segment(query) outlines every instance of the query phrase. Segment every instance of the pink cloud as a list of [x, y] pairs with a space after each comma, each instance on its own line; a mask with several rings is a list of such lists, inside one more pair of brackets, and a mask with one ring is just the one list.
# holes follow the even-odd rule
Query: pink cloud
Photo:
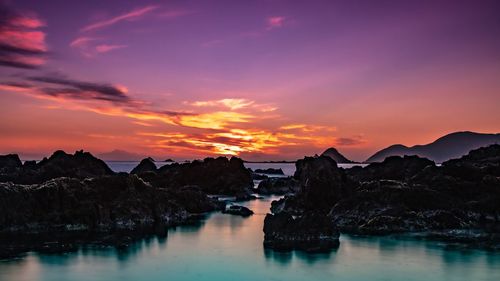
[[131, 11], [125, 14], [120, 15], [107, 20], [97, 22], [89, 25], [82, 28], [81, 31], [86, 32], [94, 30], [99, 29], [124, 21], [131, 21], [136, 20], [140, 18], [158, 8], [157, 6], [150, 6], [152, 5], [140, 8]]
[[113, 45], [101, 44], [103, 45], [99, 45], [95, 48], [98, 53], [105, 53], [113, 50], [125, 48], [128, 46], [126, 45]]
[[87, 46], [91, 41], [93, 41], [97, 40], [97, 38], [85, 37], [79, 37], [75, 39], [70, 43], [71, 48], [72, 47], [79, 48]]
[[41, 20], [35, 17], [23, 16], [17, 16], [11, 20], [10, 24], [17, 27], [27, 28], [31, 28], [34, 29], [39, 28], [45, 26], [45, 23]]
[[45, 56], [48, 49], [45, 40], [46, 34], [42, 31], [36, 29], [45, 25], [43, 21], [34, 16], [26, 16], [13, 11], [8, 10], [4, 14], [0, 14], [0, 41], [0, 45], [4, 46], [0, 56], [0, 65], [9, 67], [22, 68], [36, 68], [45, 63]]
[[272, 17], [268, 17], [266, 21], [267, 23], [267, 28], [268, 30], [281, 27], [285, 24], [285, 20], [286, 18], [282, 16], [274, 16]]

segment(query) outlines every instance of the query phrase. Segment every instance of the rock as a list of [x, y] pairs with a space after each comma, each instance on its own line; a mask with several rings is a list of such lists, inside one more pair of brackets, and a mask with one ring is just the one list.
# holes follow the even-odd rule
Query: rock
[[251, 174], [252, 178], [252, 180], [264, 180], [270, 178], [266, 175], [262, 174], [257, 174], [252, 172]]
[[284, 173], [282, 169], [280, 168], [276, 169], [272, 168], [269, 168], [265, 169], [257, 169], [256, 168], [255, 173], [259, 174], [276, 175], [284, 175]]
[[157, 168], [152, 158], [149, 157], [142, 160], [141, 161], [130, 173], [133, 174], [138, 174], [146, 172], [156, 172], [157, 170]]
[[63, 151], [55, 151], [51, 157], [45, 158], [38, 163], [29, 162], [24, 166], [9, 170], [8, 171], [0, 170], [0, 181], [4, 182], [9, 181], [22, 184], [34, 184], [61, 177], [69, 177], [82, 179], [90, 177], [94, 177], [115, 174], [102, 160], [96, 158], [89, 153], [88, 152], [78, 151], [73, 155], [67, 154]]
[[7, 155], [0, 155], [0, 181], [4, 182], [5, 181], [10, 181], [15, 180], [18, 176], [21, 170], [23, 165], [17, 154], [9, 154]]
[[119, 173], [120, 174], [83, 179], [61, 177], [47, 181], [41, 184], [25, 185], [11, 183], [0, 183], [0, 247], [14, 247], [18, 249], [36, 249], [44, 243], [65, 240], [69, 243], [76, 241], [85, 241], [90, 244], [103, 239], [100, 237], [112, 235], [115, 240], [123, 236], [140, 237], [151, 234], [165, 235], [167, 227], [189, 222], [192, 213], [221, 210], [224, 204], [208, 197], [197, 188], [188, 186], [176, 189], [162, 189], [154, 187], [134, 175]]
[[262, 180], [255, 191], [256, 193], [264, 195], [279, 195], [292, 194], [298, 192], [300, 187], [297, 180], [291, 177], [286, 178], [270, 178]]
[[254, 212], [246, 207], [237, 205], [229, 205], [231, 206], [227, 206], [223, 211], [223, 213], [242, 216], [245, 217], [246, 217], [250, 216], [254, 214]]
[[234, 157], [230, 159], [223, 157], [217, 158], [207, 158], [202, 161], [194, 161], [190, 163], [184, 163], [180, 164], [176, 163], [169, 165], [162, 166], [156, 173], [144, 173], [139, 175], [141, 178], [155, 186], [166, 188], [177, 188], [183, 186], [197, 186], [204, 192], [210, 194], [232, 195], [245, 194], [250, 194], [253, 187], [253, 183], [250, 172], [245, 168], [241, 159]]
[[346, 172], [350, 177], [358, 181], [385, 180], [408, 180], [415, 175], [424, 169], [429, 166], [435, 166], [434, 162], [430, 160], [416, 156], [406, 156], [402, 157], [398, 156], [392, 156], [386, 158], [382, 163], [373, 163], [363, 168], [359, 168], [347, 169]]
[[296, 202], [302, 206], [295, 206], [311, 210], [328, 212], [335, 203], [342, 198], [348, 196], [352, 191], [352, 184], [348, 179], [342, 169], [339, 168], [334, 160], [329, 157], [323, 156], [318, 157], [306, 157], [296, 162], [296, 171], [294, 176], [299, 182], [300, 190], [296, 195]]
[[264, 246], [278, 251], [302, 250], [308, 252], [323, 252], [332, 250], [339, 246], [339, 232], [331, 220], [326, 215], [311, 212], [299, 217], [294, 218], [291, 214], [284, 212], [276, 214], [267, 214], [264, 223]]
[[323, 156], [327, 156], [333, 159], [335, 162], [340, 163], [354, 163], [354, 162], [348, 159], [335, 149], [336, 148], [331, 147], [324, 151], [321, 155]]

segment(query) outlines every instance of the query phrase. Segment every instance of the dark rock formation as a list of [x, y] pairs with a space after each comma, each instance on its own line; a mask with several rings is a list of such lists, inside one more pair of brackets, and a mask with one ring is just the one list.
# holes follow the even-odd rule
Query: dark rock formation
[[245, 168], [241, 159], [233, 157], [229, 160], [223, 156], [218, 158], [207, 158], [202, 161], [196, 161], [181, 164], [175, 163], [163, 166], [155, 172], [147, 172], [138, 174], [141, 178], [155, 186], [169, 188], [179, 187], [188, 185], [191, 186], [196, 185], [204, 192], [210, 194], [238, 195], [249, 194], [253, 187], [253, 183], [250, 172]]
[[157, 168], [152, 158], [149, 157], [144, 159], [129, 173], [134, 174], [138, 174], [148, 172], [156, 172], [157, 170]]
[[300, 187], [298, 181], [291, 177], [285, 178], [270, 178], [262, 180], [255, 191], [256, 193], [264, 195], [281, 195], [290, 194], [298, 192]]
[[111, 244], [121, 244], [120, 240], [125, 236], [135, 237], [147, 234], [166, 234], [166, 227], [188, 222], [192, 213], [205, 212], [224, 208], [221, 203], [209, 198], [198, 189], [186, 187], [179, 189], [161, 189], [153, 187], [136, 176], [122, 173], [117, 175], [105, 176], [84, 180], [63, 177], [47, 181], [41, 184], [25, 185], [10, 183], [0, 183], [0, 250], [6, 253], [24, 250], [37, 249], [48, 242], [54, 242], [58, 245], [63, 242], [74, 243], [81, 241], [96, 243], [107, 240]]
[[296, 162], [296, 171], [294, 177], [299, 181], [300, 189], [296, 196], [299, 206], [295, 206], [309, 210], [322, 211], [327, 212], [336, 202], [342, 198], [349, 196], [352, 190], [351, 183], [345, 174], [342, 169], [338, 168], [336, 162], [329, 157], [323, 156], [318, 157], [306, 157]]
[[[414, 156], [408, 157], [389, 157], [384, 162], [370, 165], [364, 168], [356, 168], [344, 170], [321, 158], [304, 159], [297, 162], [297, 171], [295, 176], [300, 182], [300, 191], [296, 194], [272, 203], [272, 211], [275, 215], [284, 214], [301, 218], [311, 214], [324, 214], [341, 232], [367, 234], [389, 234], [405, 232], [419, 232], [428, 233], [430, 238], [448, 239], [454, 243], [459, 241], [491, 249], [500, 249], [500, 144], [472, 151], [462, 158], [448, 161], [437, 167], [432, 161]], [[454, 233], [472, 231], [480, 231], [480, 238], [468, 237], [453, 237]]]
[[[498, 178], [500, 174], [500, 145], [491, 146], [472, 151], [467, 155], [459, 159], [447, 161], [440, 167], [430, 164], [428, 160], [414, 157], [392, 158], [376, 165], [376, 169], [369, 166], [365, 168], [348, 171], [349, 176], [362, 180], [352, 196], [341, 200], [332, 208], [330, 215], [342, 231], [369, 234], [383, 234], [399, 232], [413, 232], [418, 231], [448, 233], [452, 233], [456, 230], [481, 230], [494, 238], [499, 236], [500, 230], [500, 204], [500, 182]], [[400, 172], [395, 174], [396, 168], [400, 166]], [[381, 178], [392, 178], [397, 180], [385, 180]], [[445, 237], [451, 235], [441, 235]]]
[[396, 180], [407, 181], [428, 166], [435, 166], [434, 162], [427, 159], [416, 156], [406, 156], [402, 157], [396, 156], [386, 158], [382, 163], [373, 163], [363, 168], [359, 167], [355, 167], [351, 169], [347, 169], [347, 174], [357, 181], [380, 180]]
[[237, 205], [228, 205], [223, 211], [223, 213], [242, 216], [245, 217], [247, 217], [253, 215], [254, 213], [253, 211], [246, 207]]
[[253, 172], [260, 174], [277, 175], [284, 175], [284, 173], [282, 169], [280, 168], [276, 169], [272, 168], [268, 168], [266, 169], [257, 169]]
[[33, 184], [42, 182], [60, 177], [69, 177], [83, 179], [89, 177], [94, 177], [115, 174], [102, 160], [96, 158], [87, 152], [78, 151], [73, 155], [67, 154], [63, 151], [56, 151], [49, 158], [45, 158], [38, 163], [28, 162], [21, 167], [13, 167], [11, 163], [8, 169], [0, 169], [0, 182], [11, 181], [15, 183], [26, 184]]
[[0, 155], [0, 181], [5, 181], [12, 180], [19, 172], [22, 168], [23, 165], [17, 154], [9, 154], [7, 155]]
[[347, 163], [347, 164], [351, 163], [355, 163], [354, 162], [348, 159], [335, 149], [336, 148], [330, 147], [332, 148], [329, 148], [322, 153], [321, 156], [327, 156], [331, 158], [337, 163], [342, 164]]
[[302, 216], [294, 218], [290, 213], [282, 212], [274, 215], [270, 214], [266, 215], [264, 223], [264, 246], [278, 251], [301, 250], [309, 252], [320, 252], [329, 251], [339, 246], [339, 232], [331, 219], [322, 214], [311, 212], [307, 213]]

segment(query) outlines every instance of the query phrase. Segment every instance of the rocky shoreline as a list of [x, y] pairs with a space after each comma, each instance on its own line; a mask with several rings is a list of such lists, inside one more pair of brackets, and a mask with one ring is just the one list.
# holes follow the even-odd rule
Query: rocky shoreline
[[134, 169], [134, 173], [115, 173], [102, 161], [85, 152], [79, 151], [73, 155], [58, 151], [51, 156], [37, 163], [31, 162], [22, 163], [17, 155], [0, 156], [0, 258], [14, 256], [30, 250], [50, 252], [69, 251], [83, 245], [92, 245], [125, 247], [132, 241], [148, 235], [166, 235], [169, 227], [191, 223], [207, 212], [225, 210], [225, 203], [207, 194], [215, 194], [235, 196], [239, 198], [248, 198], [253, 185], [250, 174], [243, 165], [243, 161], [236, 158], [213, 158], [182, 164], [174, 164], [158, 169], [154, 166], [149, 165], [150, 159], [145, 159]]
[[[274, 202], [268, 217], [272, 218], [279, 214], [301, 218], [313, 215], [328, 218], [318, 232], [318, 236], [327, 229], [333, 228], [342, 233], [364, 235], [417, 234], [412, 236], [422, 239], [446, 241], [452, 244], [460, 244], [465, 247], [473, 247], [500, 251], [500, 144], [487, 147], [474, 150], [462, 158], [448, 161], [439, 166], [427, 159], [414, 156], [390, 157], [379, 163], [371, 164], [363, 168], [359, 167], [344, 170], [338, 167], [334, 160], [328, 157], [307, 157], [297, 162], [297, 170], [294, 177], [299, 183], [300, 187], [299, 191]], [[280, 242], [272, 234], [268, 227], [273, 222], [266, 219], [264, 244], [273, 247], [274, 242]], [[300, 238], [302, 234], [291, 231], [290, 235]], [[294, 222], [289, 222], [285, 227], [292, 227]], [[324, 251], [333, 248], [326, 244]], [[295, 247], [289, 246], [289, 251]]]

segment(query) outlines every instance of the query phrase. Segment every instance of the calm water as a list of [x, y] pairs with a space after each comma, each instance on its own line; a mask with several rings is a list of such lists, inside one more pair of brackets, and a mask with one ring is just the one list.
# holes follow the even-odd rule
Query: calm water
[[282, 254], [264, 250], [262, 246], [263, 235], [262, 230], [264, 215], [268, 211], [271, 198], [244, 203], [255, 211], [256, 215], [246, 218], [214, 213], [197, 226], [185, 226], [170, 230], [167, 239], [153, 238], [142, 240], [123, 252], [113, 249], [87, 250], [61, 255], [48, 255], [30, 254], [24, 258], [12, 261], [0, 261], [0, 280], [19, 281], [97, 280], [110, 281], [145, 280], [194, 280], [198, 281], [249, 280], [373, 280], [468, 280], [500, 280], [500, 255], [481, 251], [462, 251], [446, 250], [438, 243], [424, 242], [386, 238], [361, 238], [342, 236], [340, 248], [328, 254], [310, 255], [298, 252]]

